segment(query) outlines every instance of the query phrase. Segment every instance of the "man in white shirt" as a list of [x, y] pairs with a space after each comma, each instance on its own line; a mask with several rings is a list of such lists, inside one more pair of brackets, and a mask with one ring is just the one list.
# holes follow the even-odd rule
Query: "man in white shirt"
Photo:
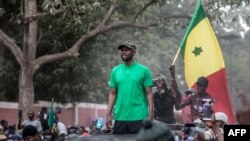
[[39, 134], [42, 130], [42, 127], [40, 121], [34, 118], [35, 116], [35, 112], [32, 110], [31, 109], [28, 113], [28, 119], [24, 120], [22, 124], [23, 125], [19, 125], [22, 123], [20, 123], [22, 119], [22, 117], [19, 118], [18, 129], [21, 129], [28, 125], [30, 125], [34, 126], [37, 130]]
[[57, 130], [58, 136], [66, 136], [67, 134], [67, 129], [64, 123], [60, 122], [57, 116], [55, 119]]

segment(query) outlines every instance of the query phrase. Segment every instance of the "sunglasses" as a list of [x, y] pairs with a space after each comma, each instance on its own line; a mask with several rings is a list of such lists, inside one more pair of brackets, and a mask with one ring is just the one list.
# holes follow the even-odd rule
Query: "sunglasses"
[[164, 80], [160, 79], [155, 82], [160, 83], [164, 82]]

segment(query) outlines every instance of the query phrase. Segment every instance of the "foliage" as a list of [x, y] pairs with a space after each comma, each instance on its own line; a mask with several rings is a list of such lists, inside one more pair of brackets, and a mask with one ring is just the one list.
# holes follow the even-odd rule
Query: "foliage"
[[14, 60], [12, 56], [8, 53], [7, 53], [1, 58], [0, 59], [0, 81], [0, 92], [5, 92], [5, 96], [6, 100], [11, 101], [15, 100], [16, 102], [18, 98], [18, 80], [19, 70], [18, 72], [19, 67], [17, 63]]

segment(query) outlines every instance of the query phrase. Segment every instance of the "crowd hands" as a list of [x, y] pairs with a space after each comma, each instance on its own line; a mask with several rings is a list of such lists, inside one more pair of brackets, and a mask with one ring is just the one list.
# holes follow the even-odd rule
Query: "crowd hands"
[[193, 141], [223, 141], [224, 139], [224, 137], [223, 126], [227, 124], [227, 120], [225, 115], [222, 116], [224, 116], [224, 120], [223, 117], [221, 120], [221, 112], [217, 112], [219, 113], [213, 113], [210, 119], [203, 120], [203, 118], [202, 117], [198, 118], [194, 121], [193, 122], [184, 124], [182, 129], [180, 130], [173, 130], [173, 134], [177, 136], [179, 138], [176, 140], [181, 140], [188, 141], [192, 140]]
[[64, 123], [59, 120], [58, 113], [55, 116], [55, 123], [51, 126], [53, 127], [49, 127], [48, 122], [48, 113], [47, 108], [43, 107], [41, 111], [36, 114], [33, 110], [28, 111], [27, 118], [28, 119], [24, 119], [22, 114], [19, 111], [17, 123], [13, 125], [8, 125], [8, 121], [3, 119], [1, 120], [0, 129], [0, 141], [76, 141], [81, 139], [82, 138], [89, 137], [95, 134], [105, 133], [104, 132], [106, 128], [102, 126], [98, 125], [99, 124], [96, 120], [92, 121], [90, 127], [86, 127], [82, 125], [68, 126], [67, 128]]

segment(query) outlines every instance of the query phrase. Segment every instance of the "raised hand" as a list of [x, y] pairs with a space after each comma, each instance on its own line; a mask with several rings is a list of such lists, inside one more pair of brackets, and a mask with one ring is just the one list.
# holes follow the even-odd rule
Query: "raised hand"
[[175, 65], [170, 65], [169, 69], [171, 74], [171, 76], [175, 75]]
[[241, 106], [237, 112], [236, 113], [236, 117], [239, 124], [245, 124], [249, 125], [250, 117], [250, 101], [244, 93], [244, 91], [240, 90], [238, 95], [239, 95]]

